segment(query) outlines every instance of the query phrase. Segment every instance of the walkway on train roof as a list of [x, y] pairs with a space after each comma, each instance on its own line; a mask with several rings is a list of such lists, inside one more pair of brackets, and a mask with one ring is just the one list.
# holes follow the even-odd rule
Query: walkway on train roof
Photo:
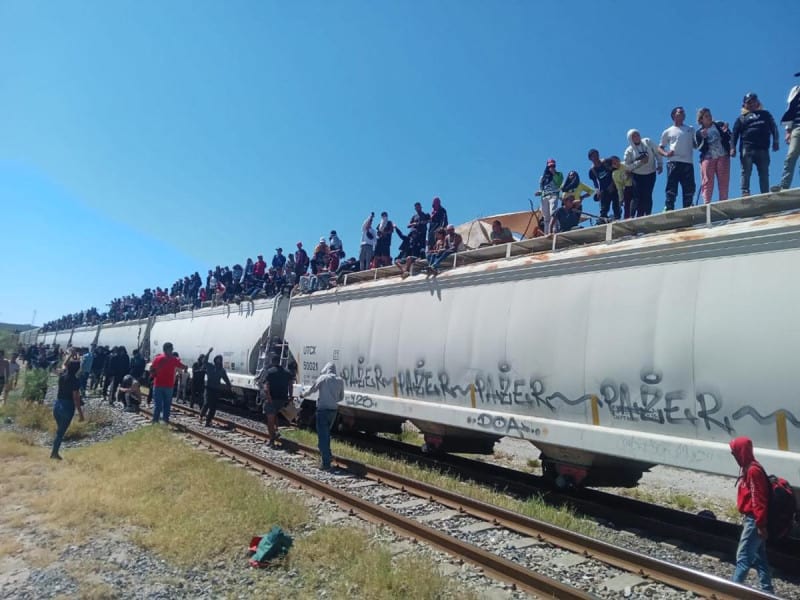
[[[474, 263], [522, 256], [539, 252], [556, 251], [583, 245], [606, 243], [635, 236], [672, 232], [683, 229], [721, 225], [734, 220], [762, 217], [790, 211], [800, 210], [800, 188], [700, 205], [633, 219], [624, 220], [578, 229], [548, 237], [531, 238], [495, 246], [489, 246], [456, 253], [443, 260], [439, 267], [443, 270]], [[398, 267], [392, 266], [345, 274], [343, 285], [399, 276]], [[427, 263], [424, 259], [414, 262], [413, 272], [419, 272]]]

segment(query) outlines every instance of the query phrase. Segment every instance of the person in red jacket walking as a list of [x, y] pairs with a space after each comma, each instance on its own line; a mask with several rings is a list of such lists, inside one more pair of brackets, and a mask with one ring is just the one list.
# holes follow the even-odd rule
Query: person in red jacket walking
[[746, 437], [738, 437], [730, 442], [731, 452], [740, 467], [740, 475], [737, 481], [737, 509], [744, 515], [742, 531], [737, 551], [736, 564], [733, 581], [739, 583], [744, 582], [751, 567], [755, 567], [762, 590], [772, 593], [773, 589], [771, 575], [767, 559], [766, 549], [768, 506], [770, 494], [770, 484], [764, 468], [755, 460], [752, 440]]

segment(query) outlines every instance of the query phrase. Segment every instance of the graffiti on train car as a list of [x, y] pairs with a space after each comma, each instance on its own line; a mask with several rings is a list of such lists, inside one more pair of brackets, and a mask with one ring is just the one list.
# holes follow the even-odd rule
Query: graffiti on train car
[[587, 390], [579, 396], [571, 397], [559, 390], [548, 390], [544, 378], [536, 375], [524, 377], [514, 376], [512, 366], [504, 362], [498, 364], [496, 372], [477, 371], [471, 381], [455, 382], [447, 371], [428, 369], [424, 358], [417, 360], [414, 368], [402, 369], [394, 375], [377, 363], [370, 364], [360, 356], [356, 364], [343, 366], [341, 372], [347, 388], [383, 392], [396, 386], [395, 393], [400, 396], [443, 402], [469, 399], [474, 390], [476, 404], [487, 407], [496, 406], [532, 409], [542, 416], [559, 412], [559, 408], [587, 406], [594, 400], [598, 411], [603, 411], [614, 420], [649, 423], [667, 426], [698, 425], [709, 431], [716, 428], [730, 435], [737, 433], [733, 424], [747, 417], [762, 425], [775, 422], [777, 413], [782, 412], [793, 426], [800, 428], [800, 421], [790, 410], [782, 408], [764, 416], [755, 408], [748, 405], [740, 407], [732, 413], [726, 411], [721, 391], [713, 389], [697, 389], [693, 392], [677, 387], [666, 386], [664, 372], [650, 366], [641, 370], [639, 380], [634, 383], [607, 378], [602, 381], [596, 390]]

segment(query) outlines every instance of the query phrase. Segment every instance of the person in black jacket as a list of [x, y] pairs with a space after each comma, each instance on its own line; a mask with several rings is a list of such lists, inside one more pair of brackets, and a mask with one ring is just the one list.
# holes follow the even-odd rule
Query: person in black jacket
[[[222, 355], [216, 355], [212, 364], [207, 364], [205, 368], [206, 378], [206, 399], [200, 415], [201, 421], [205, 416], [205, 426], [210, 428], [217, 409], [217, 405], [220, 395], [226, 390], [230, 392], [231, 384], [227, 374], [223, 366], [223, 359]], [[224, 380], [225, 386], [222, 385]]]
[[699, 150], [701, 173], [701, 192], [706, 204], [711, 202], [714, 186], [715, 177], [719, 187], [719, 201], [728, 200], [730, 168], [731, 134], [727, 123], [720, 121], [714, 121], [710, 108], [700, 108], [697, 115], [698, 128], [695, 132], [694, 147]]
[[732, 146], [730, 152], [731, 157], [735, 157], [738, 145], [742, 167], [741, 182], [741, 188], [742, 196], [750, 196], [750, 180], [753, 164], [757, 168], [761, 193], [768, 193], [769, 189], [770, 139], [772, 139], [772, 151], [777, 152], [779, 148], [778, 131], [774, 118], [768, 111], [764, 110], [756, 94], [752, 92], [744, 95], [742, 113], [736, 121], [733, 128]]
[[191, 390], [189, 403], [191, 409], [196, 402], [198, 406], [202, 408], [204, 401], [204, 393], [206, 369], [208, 358], [213, 350], [213, 346], [206, 354], [199, 356], [196, 362], [192, 365], [191, 384]]

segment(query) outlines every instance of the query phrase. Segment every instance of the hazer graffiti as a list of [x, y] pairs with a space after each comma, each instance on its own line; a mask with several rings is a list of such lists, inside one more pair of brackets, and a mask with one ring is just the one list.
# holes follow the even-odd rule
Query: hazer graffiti
[[603, 411], [615, 420], [650, 423], [667, 426], [699, 424], [707, 430], [718, 429], [730, 435], [735, 434], [734, 423], [748, 416], [760, 424], [774, 423], [777, 412], [782, 411], [793, 426], [800, 429], [800, 420], [790, 411], [783, 408], [763, 417], [753, 406], [742, 406], [731, 414], [725, 414], [723, 396], [718, 390], [700, 389], [692, 393], [682, 389], [668, 389], [663, 386], [664, 377], [662, 372], [653, 368], [642, 369], [637, 384], [609, 379], [603, 380], [596, 391], [588, 390], [582, 395], [571, 397], [558, 390], [547, 391], [544, 378], [538, 376], [514, 377], [512, 367], [506, 362], [499, 363], [496, 372], [483, 370], [476, 373], [470, 382], [454, 382], [446, 370], [435, 371], [426, 367], [425, 358], [419, 358], [413, 368], [401, 369], [393, 376], [379, 364], [368, 364], [364, 357], [359, 357], [357, 364], [344, 366], [341, 370], [347, 389], [361, 389], [382, 392], [395, 386], [397, 394], [401, 396], [441, 401], [469, 399], [473, 392], [477, 404], [524, 408], [549, 414], [558, 413], [560, 407], [572, 407], [583, 406], [594, 401], [598, 410]]

